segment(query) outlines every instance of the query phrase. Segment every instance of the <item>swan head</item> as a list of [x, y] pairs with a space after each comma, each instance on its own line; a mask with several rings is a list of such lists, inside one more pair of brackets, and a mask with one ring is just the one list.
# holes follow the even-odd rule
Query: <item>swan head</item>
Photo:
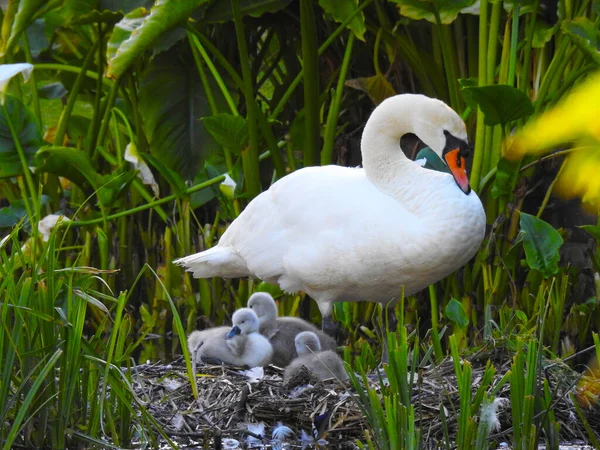
[[465, 123], [458, 114], [442, 101], [419, 95], [415, 97], [412, 117], [413, 133], [432, 149], [448, 167], [456, 183], [465, 194], [469, 194], [471, 190], [467, 175], [465, 158], [469, 156], [470, 145], [467, 140], [467, 135]]
[[240, 308], [233, 314], [232, 318], [233, 328], [226, 334], [226, 339], [231, 339], [238, 335], [247, 335], [259, 331], [259, 321], [257, 316], [253, 310], [249, 308]]
[[321, 351], [321, 347], [319, 338], [315, 333], [308, 331], [298, 333], [295, 338], [295, 343], [296, 351], [299, 356], [303, 355], [307, 355]]
[[[413, 133], [422, 141], [435, 152], [435, 153], [448, 168], [459, 188], [468, 195], [471, 190], [467, 176], [465, 159], [469, 154], [470, 146], [468, 142], [465, 123], [458, 114], [442, 101], [418, 94], [402, 94], [385, 99], [376, 109], [373, 115], [378, 124], [377, 128], [382, 132], [391, 134], [400, 139], [404, 134]], [[379, 110], [380, 114], [374, 114]]]
[[252, 309], [258, 317], [260, 323], [277, 319], [278, 314], [277, 307], [274, 299], [269, 293], [263, 292], [256, 292], [249, 297], [247, 304], [248, 308]]

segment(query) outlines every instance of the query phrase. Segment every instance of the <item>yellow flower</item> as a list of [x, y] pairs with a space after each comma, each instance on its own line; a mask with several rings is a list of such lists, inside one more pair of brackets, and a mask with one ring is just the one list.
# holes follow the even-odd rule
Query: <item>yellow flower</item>
[[573, 150], [566, 158], [555, 186], [555, 192], [564, 197], [571, 198], [579, 195], [596, 213], [600, 198], [600, 179], [597, 175], [600, 170], [600, 71], [589, 76], [566, 95], [556, 105], [528, 123], [515, 136], [505, 155], [506, 159], [517, 160], [526, 155], [536, 155], [550, 152], [560, 145], [572, 146]]

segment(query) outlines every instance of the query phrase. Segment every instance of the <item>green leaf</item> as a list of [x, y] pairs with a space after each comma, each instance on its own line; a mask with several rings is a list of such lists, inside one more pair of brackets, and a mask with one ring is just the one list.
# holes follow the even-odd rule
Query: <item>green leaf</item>
[[[150, 13], [142, 18], [138, 18], [140, 23], [131, 33], [128, 39], [122, 40], [110, 38], [109, 42], [114, 44], [119, 43], [117, 48], [111, 48], [111, 57], [107, 57], [108, 65], [106, 76], [113, 78], [117, 78], [123, 74], [143, 52], [151, 46], [167, 32], [188, 19], [194, 9], [209, 1], [207, 0], [166, 0], [155, 3]], [[131, 24], [128, 18], [129, 14], [115, 26], [114, 30], [120, 34], [124, 31], [131, 29]]]
[[47, 0], [10, 0], [8, 4], [2, 23], [0, 47], [0, 56], [6, 55], [12, 47], [20, 38], [21, 34], [36, 18], [41, 16], [48, 8], [56, 8], [60, 3]]
[[61, 7], [61, 11], [65, 20], [65, 25], [70, 25], [78, 22], [79, 19], [87, 15], [96, 10], [98, 1], [96, 0], [63, 0], [63, 3]]
[[563, 32], [573, 40], [573, 42], [597, 64], [600, 64], [600, 31], [595, 24], [585, 17], [579, 17], [572, 20], [564, 21], [561, 25]]
[[[319, 4], [326, 13], [332, 15], [335, 21], [339, 23], [343, 23], [355, 12], [358, 7], [358, 0], [319, 0]], [[348, 27], [358, 39], [364, 41], [364, 34], [366, 30], [364, 15], [362, 12], [356, 14], [352, 20], [348, 25]]]
[[24, 217], [26, 217], [26, 209], [21, 205], [16, 205], [12, 204], [6, 207], [0, 208], [0, 228], [9, 228], [15, 225]]
[[461, 329], [465, 329], [469, 323], [469, 319], [461, 303], [457, 299], [452, 298], [447, 305], [445, 309], [445, 314], [448, 319], [459, 326]]
[[68, 179], [74, 183], [89, 194], [91, 188], [95, 190], [103, 184], [103, 177], [94, 169], [90, 159], [85, 152], [69, 147], [47, 146], [40, 149], [37, 153], [36, 157], [40, 170], [58, 175]]
[[590, 225], [585, 225], [577, 227], [583, 229], [591, 235], [596, 241], [600, 242], [600, 226]]
[[[13, 96], [7, 95], [6, 97], [5, 106], [20, 143], [23, 149], [29, 165], [33, 165], [34, 155], [43, 144], [43, 136], [41, 127], [35, 116], [20, 100]], [[0, 108], [0, 178], [17, 176], [22, 174], [22, 167], [14, 140], [13, 140], [3, 108]]]
[[38, 88], [38, 94], [40, 98], [49, 99], [60, 99], [64, 97], [67, 93], [67, 91], [63, 84], [59, 82], [55, 82], [42, 86]]
[[239, 155], [248, 146], [248, 130], [245, 118], [238, 116], [224, 113], [213, 116], [205, 117], [201, 119], [208, 131], [213, 137], [222, 147]]
[[484, 120], [487, 125], [492, 125], [501, 124], [505, 125], [515, 120], [526, 117], [532, 114], [534, 110], [530, 100], [523, 92], [509, 85], [487, 85], [478, 87], [464, 87], [461, 91], [466, 102], [474, 111], [479, 105], [485, 117]]
[[102, 11], [94, 10], [80, 16], [73, 20], [73, 24], [80, 25], [85, 25], [97, 23], [101, 23], [114, 24], [120, 21], [124, 17], [122, 13], [118, 12], [108, 11]]
[[534, 216], [521, 212], [520, 215], [520, 227], [523, 234], [523, 243], [525, 251], [527, 264], [532, 269], [537, 270], [546, 278], [558, 272], [559, 250], [564, 241], [559, 232], [546, 222]]
[[140, 26], [144, 18], [148, 16], [150, 13], [146, 8], [140, 7], [126, 14], [122, 20], [115, 25], [109, 39], [107, 45], [106, 53], [107, 61], [114, 59], [122, 44], [131, 37], [132, 33]]
[[[292, 0], [239, 0], [241, 15], [245, 16], [249, 15], [253, 17], [259, 17], [265, 13], [273, 13], [285, 8]], [[206, 11], [202, 20], [202, 23], [206, 24], [227, 22], [233, 20], [233, 14], [230, 1], [216, 1]]]
[[497, 165], [497, 170], [491, 192], [493, 198], [498, 198], [502, 195], [506, 195], [510, 194], [511, 184], [515, 171], [519, 170], [519, 163], [515, 161], [511, 161], [505, 158], [501, 158]]
[[434, 3], [430, 0], [392, 0], [392, 2], [398, 4], [400, 14], [414, 20], [419, 20], [424, 19], [432, 23], [436, 23], [434, 9], [437, 6], [442, 24], [448, 24], [454, 21], [462, 9], [473, 5], [476, 0], [439, 0]]
[[79, 186], [88, 195], [95, 191], [101, 206], [111, 206], [121, 193], [136, 176], [136, 171], [127, 172], [123, 169], [113, 174], [102, 176], [95, 170], [87, 153], [70, 147], [48, 146], [40, 149], [36, 154], [36, 158], [41, 171], [52, 173], [68, 179]]
[[177, 172], [189, 181], [203, 168], [203, 163], [210, 154], [218, 150], [218, 146], [210, 134], [199, 120], [201, 116], [210, 116], [210, 110], [196, 70], [185, 63], [193, 64], [193, 58], [187, 54], [179, 56], [175, 48], [157, 56], [140, 78], [139, 94], [139, 110], [144, 122], [144, 128], [150, 147], [150, 153], [154, 156], [165, 166]]
[[137, 8], [141, 7], [150, 8], [154, 4], [155, 0], [98, 0], [98, 10], [102, 11], [106, 11], [119, 12], [123, 14], [126, 14]]
[[543, 48], [550, 40], [556, 32], [558, 28], [558, 25], [552, 26], [541, 20], [537, 20], [535, 24], [532, 46], [534, 48]]
[[368, 94], [375, 105], [377, 105], [387, 98], [396, 95], [396, 93], [390, 82], [385, 77], [382, 73], [374, 76], [370, 77], [347, 80], [345, 85], [352, 88], [360, 90]]
[[477, 78], [471, 77], [467, 78], [459, 78], [458, 80], [460, 88], [472, 87], [476, 87], [478, 86], [478, 82]]
[[180, 195], [186, 190], [186, 186], [185, 181], [178, 173], [172, 170], [163, 164], [159, 159], [154, 156], [150, 154], [141, 154], [142, 158], [153, 166], [168, 182], [174, 192]]

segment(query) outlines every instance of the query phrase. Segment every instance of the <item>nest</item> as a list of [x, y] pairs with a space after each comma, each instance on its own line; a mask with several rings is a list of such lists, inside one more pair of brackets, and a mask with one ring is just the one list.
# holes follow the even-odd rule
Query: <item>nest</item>
[[[327, 448], [357, 448], [357, 440], [363, 441], [368, 425], [365, 415], [358, 403], [356, 393], [350, 382], [342, 383], [334, 380], [323, 382], [314, 379], [310, 372], [301, 373], [284, 386], [282, 379], [283, 371], [270, 365], [258, 374], [224, 366], [206, 366], [197, 368], [198, 401], [194, 398], [185, 367], [180, 360], [168, 366], [142, 365], [135, 368], [134, 385], [137, 396], [148, 404], [148, 409], [169, 436], [182, 445], [199, 445], [205, 448], [250, 448], [253, 444], [262, 448], [292, 448], [313, 447], [319, 443], [328, 443]], [[460, 402], [453, 362], [449, 358], [434, 367], [421, 368], [416, 376], [412, 400], [423, 441], [427, 448], [436, 448], [439, 442], [445, 441], [441, 409], [443, 409], [451, 441], [456, 434]], [[560, 442], [585, 442], [587, 438], [586, 430], [578, 417], [570, 394], [577, 394], [577, 385], [580, 375], [561, 362], [544, 361], [542, 372], [552, 395], [551, 410], [560, 426]], [[489, 440], [499, 442], [512, 440], [512, 419], [510, 403], [510, 385], [505, 383], [495, 397], [508, 399], [498, 402], [494, 411], [497, 429], [490, 431]], [[482, 380], [487, 360], [491, 354], [470, 357], [473, 367], [472, 390], [473, 396]], [[496, 385], [510, 368], [510, 358], [503, 354], [504, 363], [495, 364], [496, 372], [492, 386]], [[586, 410], [586, 417], [593, 430], [600, 433], [600, 414], [596, 411]], [[380, 375], [374, 374], [361, 381], [368, 383], [371, 389], [381, 393], [381, 381], [386, 382]], [[271, 435], [278, 425], [284, 425], [283, 430], [288, 434], [285, 447]], [[535, 418], [543, 419], [544, 410]], [[264, 424], [262, 429], [251, 424]]]

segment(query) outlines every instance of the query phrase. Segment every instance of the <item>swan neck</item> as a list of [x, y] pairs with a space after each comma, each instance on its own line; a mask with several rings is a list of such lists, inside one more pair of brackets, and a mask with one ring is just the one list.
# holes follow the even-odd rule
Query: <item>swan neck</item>
[[[382, 104], [373, 112], [366, 125], [362, 136], [361, 147], [363, 166], [368, 179], [382, 190], [394, 196], [397, 189], [399, 183], [406, 185], [411, 182], [411, 178], [416, 178], [420, 167], [412, 161], [406, 157], [400, 146], [401, 137], [409, 133], [415, 133], [413, 122], [416, 113], [408, 101], [395, 101], [391, 107]], [[403, 174], [399, 180], [399, 173]]]

